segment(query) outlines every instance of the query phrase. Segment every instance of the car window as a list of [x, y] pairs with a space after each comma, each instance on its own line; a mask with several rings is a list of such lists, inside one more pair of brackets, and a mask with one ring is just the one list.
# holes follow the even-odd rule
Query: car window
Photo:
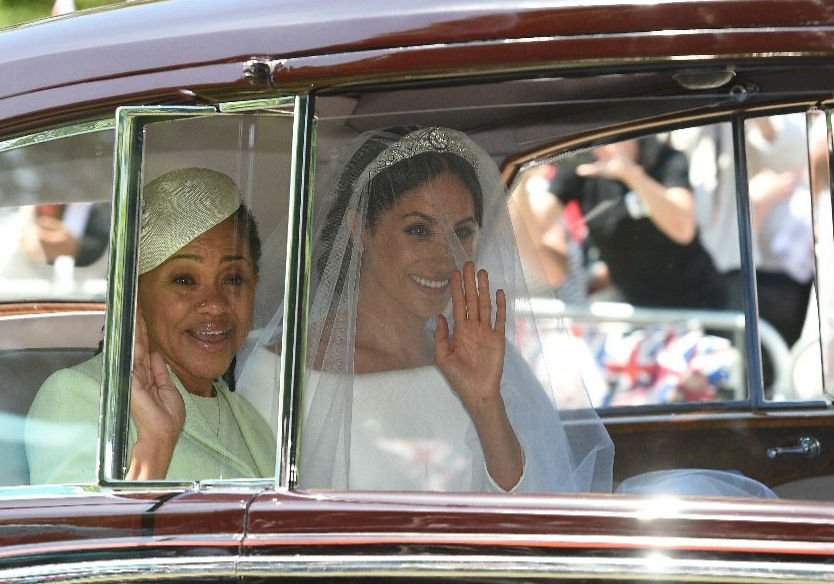
[[[129, 173], [141, 178], [142, 205], [138, 249], [137, 321], [133, 346], [134, 368], [142, 371], [131, 378], [131, 400], [146, 405], [151, 413], [146, 417], [136, 410], [127, 426], [124, 469], [126, 478], [181, 481], [274, 478], [278, 422], [280, 344], [274, 338], [260, 344], [267, 324], [282, 312], [290, 184], [292, 116], [264, 113], [257, 115], [235, 114], [179, 119], [150, 120], [141, 127], [142, 159]], [[171, 404], [145, 400], [153, 390], [161, 386], [168, 390], [179, 417], [173, 434], [179, 438], [163, 475], [130, 474], [139, 455], [136, 443], [146, 425], [162, 424]], [[150, 367], [157, 355], [168, 365], [168, 375], [160, 382]]]
[[[613, 143], [531, 164], [515, 179], [513, 195], [517, 221], [528, 233], [526, 252], [531, 287], [541, 299], [556, 299], [554, 316], [564, 315], [572, 331], [587, 340], [601, 374], [593, 395], [597, 407], [746, 400], [747, 394], [743, 276], [732, 124], [725, 122], [672, 130]], [[744, 124], [752, 231], [751, 244], [755, 273], [765, 399], [777, 401], [822, 398], [821, 374], [806, 364], [820, 357], [815, 305], [811, 292], [815, 269], [805, 116], [800, 113], [750, 118]]]
[[[54, 371], [80, 364], [98, 351], [102, 336], [113, 179], [113, 125], [105, 122], [61, 128], [0, 143], [0, 330], [0, 374], [3, 380], [0, 401], [3, 433], [0, 443], [4, 461], [0, 468], [0, 485], [25, 485], [30, 481], [24, 442], [24, 432], [32, 439], [28, 443], [48, 447], [60, 431], [58, 426], [33, 420], [29, 428], [25, 428], [25, 419], [39, 387]], [[67, 436], [75, 433], [67, 427]]]
[[3, 204], [1, 214], [3, 241], [0, 263], [0, 288], [3, 302], [62, 300], [87, 301], [104, 301], [107, 247], [109, 241], [110, 211], [109, 202], [112, 190], [112, 129], [58, 139], [9, 150], [0, 155], [0, 186]]
[[[28, 402], [9, 413], [15, 424], [4, 425], [19, 455], [18, 475], [6, 484], [96, 483], [101, 475], [112, 480], [126, 477], [133, 456], [142, 456], [144, 443], [135, 448], [138, 433], [151, 418], [155, 429], [164, 422], [164, 410], [153, 409], [149, 418], [141, 418], [148, 388], [140, 384], [151, 360], [162, 368], [168, 395], [190, 413], [173, 458], [162, 462], [172, 473], [159, 476], [145, 473], [130, 478], [184, 481], [216, 479], [257, 479], [275, 477], [279, 350], [273, 342], [257, 353], [248, 346], [281, 308], [286, 253], [292, 125], [288, 115], [223, 115], [206, 118], [162, 116], [158, 113], [122, 142], [116, 164], [119, 195], [113, 200], [113, 132], [81, 136], [61, 151], [51, 142], [49, 155], [37, 158], [49, 173], [38, 179], [38, 166], [20, 164], [20, 149], [9, 151], [18, 158], [8, 163], [4, 176], [8, 184], [44, 184], [45, 199], [17, 191], [6, 199], [20, 216], [23, 205], [41, 205], [28, 215], [36, 225], [71, 224], [81, 203], [90, 223], [106, 208], [105, 245], [115, 241], [113, 271], [107, 274], [107, 249], [91, 265], [99, 268], [97, 288], [77, 276], [86, 269], [80, 255], [54, 260], [70, 267], [54, 267], [44, 259], [41, 289], [32, 285], [20, 298], [96, 301], [95, 322], [85, 313], [62, 314], [47, 334], [44, 325], [39, 328], [53, 359], [47, 367], [37, 341], [22, 334], [36, 326], [20, 324], [22, 309], [14, 317], [19, 344], [3, 355], [13, 374], [3, 378], [21, 387], [26, 376]], [[180, 253], [179, 236], [191, 241], [200, 234], [193, 229], [201, 217], [237, 217], [241, 202], [249, 209], [245, 231], [238, 222], [223, 232], [231, 246], [198, 246]], [[176, 254], [178, 268], [161, 283], [169, 294], [145, 295], [145, 276], [137, 278], [136, 269], [150, 260], [163, 263]], [[184, 169], [198, 176], [210, 176], [208, 181], [184, 179], [145, 202], [143, 185]], [[207, 194], [219, 184], [228, 192], [227, 203], [236, 209], [218, 210]], [[194, 378], [207, 379], [211, 392], [204, 397], [190, 394], [180, 380], [190, 385]], [[95, 181], [96, 162], [84, 158], [100, 150], [107, 173]], [[134, 298], [144, 319], [137, 327], [126, 316], [133, 312]], [[100, 469], [99, 440], [104, 440], [104, 457], [117, 468]], [[246, 362], [257, 364], [251, 376], [237, 381]], [[223, 370], [204, 369], [215, 365], [217, 352], [222, 353]], [[197, 288], [203, 300], [182, 300]], [[239, 302], [244, 286], [252, 292], [245, 304]], [[143, 391], [129, 411], [130, 393]], [[155, 206], [157, 213], [149, 218], [141, 209]], [[136, 364], [132, 363], [135, 330], [142, 342], [135, 342]], [[211, 277], [201, 268], [211, 259]], [[9, 387], [3, 396], [20, 396]], [[20, 428], [19, 436], [11, 437], [12, 428]], [[93, 200], [74, 200], [82, 193]], [[149, 467], [161, 468], [154, 457]], [[105, 288], [109, 307], [104, 314]], [[181, 199], [183, 191], [197, 196]], [[111, 200], [115, 201], [111, 229]], [[58, 150], [70, 159], [56, 158]], [[120, 185], [134, 189], [128, 194]]]
[[726, 274], [716, 265], [739, 255], [738, 236], [726, 239], [727, 250], [712, 253], [707, 247], [698, 217], [736, 225], [734, 189], [721, 209], [702, 213], [700, 206], [715, 200], [711, 193], [703, 194], [692, 186], [691, 176], [702, 177], [704, 170], [692, 171], [686, 150], [672, 146], [669, 134], [653, 134], [600, 146], [539, 164], [522, 172], [515, 183], [513, 195], [518, 225], [525, 229], [530, 244], [525, 256], [532, 286], [541, 300], [556, 299], [554, 317], [564, 316], [571, 331], [586, 342], [595, 361], [596, 381], [592, 396], [597, 407], [615, 407], [665, 403], [744, 399], [742, 367], [745, 350], [741, 296], [728, 289]]
[[[488, 85], [491, 104], [468, 107], [467, 88], [451, 86], [317, 98], [316, 203], [313, 217], [307, 384], [302, 395], [299, 475], [301, 487], [445, 490], [450, 470], [436, 483], [426, 482], [436, 469], [468, 466], [447, 435], [468, 426], [472, 416], [451, 416], [428, 386], [450, 382], [437, 361], [414, 359], [423, 339], [395, 357], [402, 342], [396, 335], [373, 351], [390, 361], [362, 360], [375, 353], [362, 343], [362, 294], [376, 299], [366, 310], [378, 310], [395, 297], [406, 307], [411, 284], [442, 291], [451, 281], [426, 268], [429, 259], [402, 260], [411, 234], [428, 245], [446, 219], [396, 230], [365, 215], [363, 204], [376, 196], [376, 176], [416, 152], [470, 141], [490, 153], [479, 169], [498, 165], [515, 240], [497, 245], [518, 256], [522, 287], [513, 284], [512, 319], [506, 338], [534, 377], [526, 387], [549, 387], [567, 434], [583, 427], [585, 445], [607, 433], [616, 445], [612, 489], [639, 493], [656, 480], [679, 493], [703, 494], [707, 476], [718, 479], [718, 495], [731, 482], [746, 496], [775, 496], [771, 488], [816, 499], [827, 479], [814, 447], [828, 432], [821, 372], [797, 364], [800, 359], [820, 362], [820, 336], [807, 313], [816, 309], [809, 284], [820, 274], [819, 243], [815, 260], [809, 181], [807, 115], [777, 112], [707, 122], [623, 129], [570, 140], [570, 108], [582, 108], [582, 100], [549, 103], [536, 92], [561, 89], [558, 79]], [[796, 281], [797, 301], [789, 316], [785, 302], [768, 303], [770, 273], [778, 264], [777, 284]], [[425, 315], [425, 333], [412, 331], [410, 338], [425, 339], [458, 319], [453, 302], [433, 309], [445, 316]], [[530, 463], [538, 450], [524, 438], [539, 413], [526, 412], [523, 421], [510, 422]], [[457, 252], [437, 248], [431, 259], [449, 254], [462, 266], [469, 250], [459, 231], [449, 228], [445, 241], [457, 241]], [[782, 141], [799, 150], [770, 164], [761, 153]], [[405, 407], [389, 388], [401, 388], [419, 378], [419, 391]], [[349, 461], [375, 448], [374, 465], [384, 460], [385, 475]], [[381, 339], [398, 313], [393, 307], [371, 330]], [[597, 434], [591, 418], [583, 417], [590, 405], [599, 410], [604, 429]], [[601, 439], [588, 466], [600, 464], [609, 451]], [[427, 195], [418, 188], [411, 195], [442, 198], [451, 188], [434, 186]], [[698, 453], [685, 446], [696, 437], [713, 447]], [[414, 472], [422, 478], [393, 484], [389, 476]], [[441, 380], [422, 376], [422, 365], [439, 369]], [[812, 417], [800, 421], [797, 405], [816, 408]], [[479, 244], [490, 249], [492, 232], [479, 232]], [[454, 138], [431, 128], [451, 128], [467, 138]], [[485, 444], [472, 429], [467, 448]], [[489, 274], [502, 272], [491, 256], [485, 266]], [[363, 278], [373, 273], [373, 290], [364, 289]], [[505, 357], [504, 365], [514, 372], [516, 356]], [[781, 184], [766, 178], [788, 170]], [[380, 209], [402, 209], [397, 198]], [[532, 442], [564, 445], [564, 438]], [[721, 456], [705, 454], [732, 444]], [[795, 380], [800, 371], [817, 381]], [[458, 490], [483, 490], [469, 482]], [[343, 302], [353, 293], [355, 311]], [[771, 408], [783, 418], [760, 415]], [[690, 470], [695, 478], [674, 483]], [[345, 206], [327, 204], [341, 195]], [[758, 189], [785, 185], [778, 193]], [[402, 274], [393, 277], [375, 263]], [[424, 138], [408, 137], [427, 130]]]

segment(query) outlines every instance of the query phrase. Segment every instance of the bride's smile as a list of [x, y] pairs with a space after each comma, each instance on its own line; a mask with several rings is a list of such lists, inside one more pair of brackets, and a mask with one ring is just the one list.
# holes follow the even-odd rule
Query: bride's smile
[[414, 282], [423, 287], [438, 291], [445, 291], [449, 283], [449, 279], [447, 278], [441, 280], [425, 278], [414, 274], [410, 276]]

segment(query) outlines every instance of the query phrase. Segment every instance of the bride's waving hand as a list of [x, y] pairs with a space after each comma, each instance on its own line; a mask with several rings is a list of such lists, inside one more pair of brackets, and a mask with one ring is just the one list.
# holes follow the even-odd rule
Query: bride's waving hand
[[520, 445], [507, 415], [500, 388], [505, 352], [506, 298], [503, 290], [496, 291], [496, 309], [494, 325], [488, 273], [484, 270], [479, 270], [476, 277], [474, 264], [467, 261], [462, 272], [455, 270], [450, 281], [455, 327], [451, 336], [447, 319], [440, 313], [435, 334], [435, 362], [464, 405], [473, 422], [483, 449], [486, 465], [491, 477], [503, 489], [509, 491], [517, 485], [522, 475], [524, 462]]
[[477, 283], [473, 262], [466, 262], [462, 273], [454, 270], [450, 282], [454, 321], [454, 330], [451, 334], [448, 321], [442, 314], [438, 314], [438, 324], [435, 333], [435, 362], [458, 395], [470, 411], [480, 403], [493, 401], [500, 397], [499, 387], [503, 369], [505, 347], [506, 299], [503, 290], [496, 291], [496, 310], [494, 326], [488, 274], [485, 270], [478, 270]]

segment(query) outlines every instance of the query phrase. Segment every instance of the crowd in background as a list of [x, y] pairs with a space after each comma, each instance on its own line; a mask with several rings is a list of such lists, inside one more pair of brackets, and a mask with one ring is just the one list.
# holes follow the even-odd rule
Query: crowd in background
[[[554, 297], [572, 306], [604, 301], [625, 303], [644, 309], [676, 310], [743, 311], [743, 299], [733, 138], [729, 122], [689, 128], [600, 146], [591, 151], [524, 169], [515, 182], [512, 199], [514, 221], [530, 235], [521, 248], [532, 290], [544, 297]], [[752, 249], [756, 270], [758, 310], [765, 325], [773, 327], [788, 349], [802, 345], [805, 337], [819, 333], [819, 326], [806, 322], [818, 313], [811, 299], [815, 273], [814, 248], [814, 217], [830, 218], [830, 211], [812, 213], [812, 206], [829, 204], [825, 180], [813, 180], [817, 193], [812, 198], [807, 143], [817, 161], [824, 152], [824, 133], [817, 127], [807, 139], [805, 114], [789, 114], [749, 119], [745, 124]], [[608, 390], [599, 405], [728, 399], [739, 394], [739, 349], [729, 331], [702, 326], [694, 330], [691, 322], [660, 319], [656, 326], [607, 328], [586, 322], [573, 328], [587, 342], [606, 379]], [[777, 378], [773, 354], [763, 350], [764, 382], [771, 395], [778, 395], [785, 380]]]

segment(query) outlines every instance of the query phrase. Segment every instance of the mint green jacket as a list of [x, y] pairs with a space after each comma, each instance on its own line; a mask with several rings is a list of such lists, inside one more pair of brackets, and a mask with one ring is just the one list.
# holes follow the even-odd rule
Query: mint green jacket
[[[98, 355], [80, 365], [53, 373], [40, 388], [31, 407], [26, 421], [25, 438], [31, 484], [61, 483], [66, 484], [97, 482], [96, 467], [103, 357]], [[225, 383], [219, 380], [215, 382], [217, 397], [202, 400], [223, 400], [213, 427], [213, 416], [205, 406], [213, 407], [217, 404], [203, 403], [203, 408], [172, 373], [172, 377], [185, 402], [186, 418], [165, 479], [188, 481], [222, 478], [261, 478], [274, 476], [276, 464], [276, 438], [263, 418], [246, 399], [230, 391]], [[132, 422], [129, 426], [128, 457], [136, 439], [136, 432]]]

